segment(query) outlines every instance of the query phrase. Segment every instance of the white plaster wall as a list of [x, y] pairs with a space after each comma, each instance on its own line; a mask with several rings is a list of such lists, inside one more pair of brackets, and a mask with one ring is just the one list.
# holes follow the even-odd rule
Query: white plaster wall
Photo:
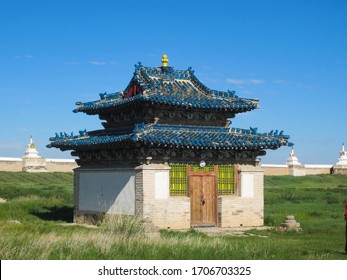
[[4, 171], [17, 172], [22, 171], [22, 159], [20, 158], [10, 158], [0, 157], [0, 171]]
[[169, 183], [169, 172], [165, 171], [161, 172], [155, 172], [155, 199], [168, 199], [169, 197], [170, 190]]
[[241, 197], [246, 197], [250, 198], [254, 197], [254, 175], [249, 173], [241, 173], [240, 179], [241, 183], [241, 188], [240, 193], [241, 191]]
[[79, 196], [78, 207], [80, 211], [103, 212], [110, 214], [122, 214], [135, 215], [135, 172], [115, 171], [110, 171], [108, 172], [81, 172], [79, 176]]
[[[46, 165], [47, 172], [72, 172], [75, 168], [79, 167], [78, 166], [74, 159], [49, 159], [39, 158], [39, 160], [45, 160], [45, 164], [44, 162], [43, 165]], [[22, 167], [27, 167], [27, 161], [25, 161], [21, 158], [16, 158], [0, 157], [0, 171], [4, 171], [17, 172], [22, 171]], [[37, 165], [36, 163], [35, 166]]]

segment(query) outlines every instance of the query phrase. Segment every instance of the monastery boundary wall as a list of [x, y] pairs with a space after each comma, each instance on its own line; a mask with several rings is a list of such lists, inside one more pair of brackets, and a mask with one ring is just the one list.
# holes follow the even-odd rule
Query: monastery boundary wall
[[[273, 176], [282, 176], [286, 175], [301, 176], [309, 175], [328, 174], [332, 174], [332, 171], [333, 165], [308, 164], [297, 166], [279, 165], [265, 164], [261, 164], [262, 168], [264, 171], [264, 175]], [[295, 171], [296, 168], [300, 171], [299, 175]]]
[[[46, 166], [47, 172], [72, 172], [74, 168], [78, 167], [74, 159], [46, 159]], [[0, 157], [0, 171], [18, 172], [22, 171], [23, 166], [23, 162], [22, 158], [21, 158]]]
[[[47, 172], [71, 172], [78, 167], [74, 159], [46, 159], [46, 166]], [[23, 163], [22, 158], [0, 157], [0, 171], [18, 172], [22, 171]], [[287, 165], [263, 164], [261, 166], [264, 172], [264, 175], [273, 176], [278, 176], [293, 175], [291, 168]], [[308, 164], [303, 166], [301, 171], [302, 175], [331, 174], [333, 165], [326, 165]]]

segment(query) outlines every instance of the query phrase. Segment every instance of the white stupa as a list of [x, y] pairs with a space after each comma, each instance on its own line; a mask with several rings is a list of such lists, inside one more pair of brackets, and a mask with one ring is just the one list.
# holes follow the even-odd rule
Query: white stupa
[[22, 171], [27, 172], [45, 172], [47, 171], [46, 166], [46, 159], [42, 157], [39, 156], [34, 143], [33, 142], [32, 135], [30, 135], [30, 141], [23, 157], [22, 158], [23, 165], [22, 167]]
[[30, 143], [27, 145], [28, 147], [23, 158], [25, 157], [26, 158], [40, 158], [40, 156], [38, 156], [38, 152], [35, 147], [35, 144], [33, 142], [32, 135], [30, 135]]
[[344, 148], [344, 144], [342, 144], [342, 149], [340, 153], [340, 158], [339, 156], [338, 161], [335, 165], [346, 166], [347, 169], [347, 154]]
[[342, 144], [342, 149], [340, 153], [340, 157], [338, 158], [338, 162], [334, 164], [333, 169], [333, 174], [347, 174], [347, 153], [344, 148], [344, 144]]
[[305, 176], [305, 166], [299, 162], [299, 161], [295, 153], [293, 147], [292, 149], [287, 160], [287, 165], [289, 169], [289, 175], [296, 176]]
[[289, 158], [287, 160], [287, 164], [288, 166], [297, 165], [302, 165], [299, 161], [295, 153], [293, 148], [292, 147], [290, 154], [289, 153]]

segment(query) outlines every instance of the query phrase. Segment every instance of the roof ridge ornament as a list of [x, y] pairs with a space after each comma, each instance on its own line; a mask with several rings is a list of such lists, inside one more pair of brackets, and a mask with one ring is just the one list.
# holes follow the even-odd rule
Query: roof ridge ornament
[[135, 75], [136, 75], [140, 72], [138, 72], [141, 67], [143, 66], [141, 62], [140, 61], [136, 64], [134, 64], [135, 69], [134, 74]]
[[168, 61], [168, 57], [165, 53], [163, 56], [162, 54], [162, 61], [161, 59], [162, 65], [162, 67], [167, 67], [168, 65], [169, 59]]

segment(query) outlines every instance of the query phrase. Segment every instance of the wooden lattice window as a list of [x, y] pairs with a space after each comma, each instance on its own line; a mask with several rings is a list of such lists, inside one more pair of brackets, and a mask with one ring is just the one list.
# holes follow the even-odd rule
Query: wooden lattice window
[[171, 167], [170, 171], [170, 195], [174, 196], [178, 196], [187, 195], [188, 176], [187, 175], [187, 165], [185, 164], [173, 164], [169, 166]]
[[235, 192], [235, 180], [235, 167], [232, 165], [218, 165], [218, 195], [227, 195], [234, 194]]

